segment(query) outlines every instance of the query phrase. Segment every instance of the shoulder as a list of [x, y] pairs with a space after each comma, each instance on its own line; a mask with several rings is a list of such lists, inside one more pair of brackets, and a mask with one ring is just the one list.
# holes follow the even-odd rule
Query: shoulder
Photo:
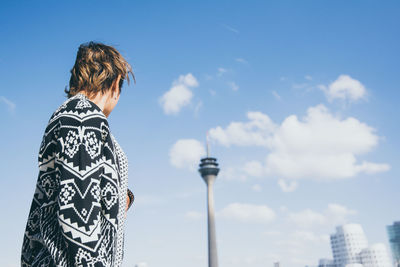
[[78, 141], [83, 142], [88, 141], [89, 143], [99, 141], [104, 145], [106, 143], [111, 143], [111, 133], [107, 118], [98, 106], [84, 95], [78, 93], [78, 94], [67, 99], [53, 114], [49, 122], [48, 127], [53, 125], [52, 129], [56, 130], [56, 138], [66, 138], [72, 136], [76, 137], [75, 138], [74, 142]]
[[79, 93], [64, 101], [53, 113], [52, 117], [64, 116], [77, 116], [81, 118], [84, 118], [88, 116], [92, 116], [97, 117], [101, 119], [107, 120], [107, 119], [103, 112], [97, 105], [84, 95]]
[[110, 131], [108, 122], [107, 118], [99, 107], [93, 102], [84, 95], [79, 93], [68, 99], [57, 108], [53, 113], [49, 121], [48, 125], [56, 124], [77, 126], [81, 125], [85, 125], [91, 127], [95, 127], [100, 128], [104, 131]]

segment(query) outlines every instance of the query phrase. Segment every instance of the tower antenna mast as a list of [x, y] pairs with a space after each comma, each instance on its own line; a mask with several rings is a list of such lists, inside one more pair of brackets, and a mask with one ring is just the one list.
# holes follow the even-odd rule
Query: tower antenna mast
[[210, 153], [209, 142], [209, 134], [207, 130], [206, 135], [206, 143], [207, 157], [208, 158], [210, 154], [209, 151]]

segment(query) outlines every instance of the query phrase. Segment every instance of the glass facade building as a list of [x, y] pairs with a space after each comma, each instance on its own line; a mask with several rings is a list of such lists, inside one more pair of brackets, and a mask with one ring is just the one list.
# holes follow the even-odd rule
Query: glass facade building
[[387, 226], [387, 230], [389, 238], [389, 241], [391, 248], [394, 264], [395, 267], [400, 267], [400, 221], [398, 221], [393, 223], [393, 225], [391, 225]]

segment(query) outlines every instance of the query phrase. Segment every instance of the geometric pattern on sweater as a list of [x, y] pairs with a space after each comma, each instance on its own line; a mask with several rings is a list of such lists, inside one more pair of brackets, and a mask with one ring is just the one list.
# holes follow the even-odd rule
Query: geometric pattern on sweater
[[[111, 133], [111, 136], [115, 146], [115, 151], [117, 156], [118, 168], [119, 168], [118, 172], [120, 173], [121, 179], [120, 188], [121, 188], [120, 192], [120, 196], [121, 201], [119, 202], [120, 210], [125, 210], [126, 206], [125, 205], [126, 201], [122, 201], [127, 197], [128, 179], [128, 159], [126, 155], [117, 141]], [[125, 223], [126, 213], [121, 212], [118, 216], [118, 220], [119, 224], [117, 234], [117, 238], [116, 261], [116, 266], [122, 265], [123, 256], [124, 256], [123, 252], [124, 244], [124, 227]]]
[[30, 210], [27, 221], [22, 245], [21, 266], [61, 266], [65, 267], [80, 266], [103, 266], [116, 267], [121, 266], [123, 254], [123, 237], [126, 199], [127, 191], [127, 158], [111, 133], [107, 119], [100, 108], [83, 94], [78, 93], [65, 101], [51, 116], [46, 127], [39, 150], [38, 161], [39, 172]]

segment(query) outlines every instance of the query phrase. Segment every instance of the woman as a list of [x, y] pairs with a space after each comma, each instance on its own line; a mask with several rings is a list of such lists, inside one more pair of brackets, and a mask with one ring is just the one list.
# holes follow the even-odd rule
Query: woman
[[79, 46], [75, 64], [71, 71], [69, 90], [65, 90], [68, 98], [52, 115], [47, 125], [39, 151], [39, 173], [23, 240], [21, 266], [107, 266], [114, 267], [121, 266], [123, 255], [124, 224], [126, 213], [133, 201], [133, 194], [127, 187], [128, 164], [126, 156], [111, 133], [107, 118], [119, 99], [124, 80], [129, 80], [129, 72], [135, 80], [131, 67], [115, 48], [99, 43], [90, 42]]

